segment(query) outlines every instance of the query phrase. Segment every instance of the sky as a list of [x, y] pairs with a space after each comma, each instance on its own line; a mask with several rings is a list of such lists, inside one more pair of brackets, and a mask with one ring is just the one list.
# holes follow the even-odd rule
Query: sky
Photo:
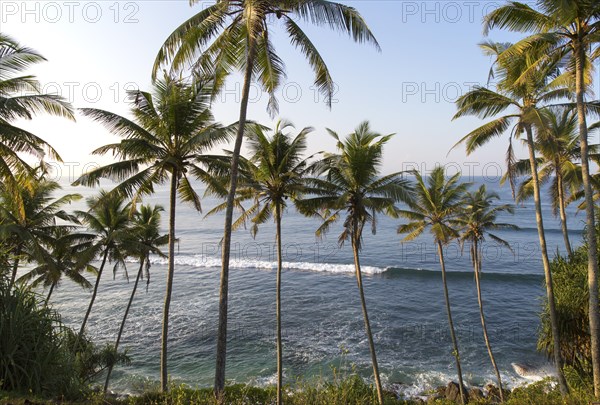
[[[457, 140], [484, 122], [470, 117], [452, 121], [456, 109], [454, 101], [475, 85], [485, 85], [491, 62], [476, 46], [483, 40], [516, 41], [519, 35], [495, 31], [487, 38], [482, 35], [482, 17], [504, 1], [444, 1], [359, 0], [343, 2], [356, 8], [363, 16], [381, 45], [382, 53], [369, 46], [356, 44], [347, 37], [324, 28], [302, 25], [326, 62], [337, 87], [331, 110], [325, 105], [323, 96], [314, 91], [312, 70], [299, 52], [289, 43], [284, 32], [274, 21], [272, 38], [278, 53], [286, 65], [287, 77], [277, 93], [280, 104], [279, 115], [273, 119], [266, 112], [267, 95], [261, 93], [256, 85], [251, 88], [249, 118], [269, 126], [278, 118], [290, 120], [299, 129], [311, 125], [315, 130], [309, 137], [309, 153], [323, 150], [334, 151], [335, 144], [324, 129], [329, 127], [341, 135], [349, 133], [362, 121], [368, 120], [373, 130], [383, 134], [396, 133], [385, 150], [382, 172], [416, 169], [427, 172], [438, 164], [445, 164], [450, 172], [460, 171], [466, 176], [484, 176], [491, 180], [501, 177], [507, 143], [506, 136], [493, 141], [470, 156], [466, 155], [462, 146], [450, 150]], [[0, 5], [0, 31], [43, 54], [49, 60], [27, 71], [37, 76], [46, 92], [60, 94], [78, 108], [93, 106], [128, 116], [126, 89], [151, 90], [150, 74], [157, 51], [165, 39], [178, 25], [211, 3], [202, 1], [190, 7], [188, 0], [24, 1], [1, 0]], [[55, 169], [57, 178], [71, 181], [83, 171], [111, 161], [111, 157], [94, 156], [89, 153], [98, 147], [118, 140], [97, 124], [78, 114], [76, 123], [53, 117], [38, 117], [32, 122], [18, 122], [21, 126], [34, 132], [55, 147], [66, 164]], [[217, 121], [227, 124], [237, 121], [241, 88], [241, 75], [232, 75], [212, 108]], [[525, 157], [524, 149], [518, 155]]]

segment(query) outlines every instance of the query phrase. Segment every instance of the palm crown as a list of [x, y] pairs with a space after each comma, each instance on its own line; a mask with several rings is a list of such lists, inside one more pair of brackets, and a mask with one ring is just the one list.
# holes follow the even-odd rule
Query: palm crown
[[398, 209], [398, 215], [407, 218], [409, 222], [398, 227], [398, 233], [407, 234], [403, 240], [408, 241], [414, 240], [429, 228], [436, 241], [446, 244], [458, 236], [457, 223], [456, 221], [468, 183], [460, 183], [460, 172], [446, 179], [443, 167], [436, 167], [425, 182], [420, 172], [412, 172], [416, 179], [414, 199], [407, 201], [408, 209]]
[[[456, 224], [461, 227], [460, 242], [469, 242], [473, 248], [485, 241], [487, 236], [494, 241], [511, 249], [507, 242], [491, 232], [491, 230], [514, 229], [518, 229], [514, 225], [498, 222], [498, 216], [502, 213], [514, 213], [514, 207], [509, 204], [505, 204], [495, 205], [494, 201], [499, 200], [498, 194], [488, 192], [485, 185], [481, 185], [475, 192], [467, 192], [462, 203], [461, 211], [455, 220]], [[471, 257], [475, 261], [475, 254], [471, 250]]]
[[363, 122], [343, 142], [335, 131], [327, 130], [337, 141], [338, 154], [326, 154], [323, 160], [319, 163], [321, 172], [326, 172], [325, 178], [310, 178], [307, 192], [314, 195], [299, 202], [298, 207], [302, 213], [321, 216], [324, 221], [317, 231], [317, 235], [323, 235], [342, 215], [345, 210], [344, 229], [339, 238], [339, 243], [355, 238], [358, 248], [361, 244], [362, 230], [366, 224], [370, 224], [374, 234], [377, 224], [376, 215], [384, 213], [395, 217], [397, 210], [395, 203], [409, 199], [411, 195], [410, 182], [402, 177], [402, 173], [398, 172], [383, 176], [379, 176], [383, 155], [383, 146], [392, 138], [392, 134], [383, 136], [370, 130], [369, 122]]
[[11, 190], [20, 209], [21, 219], [25, 214], [19, 192], [19, 185], [15, 176], [23, 172], [34, 175], [33, 168], [20, 156], [24, 153], [40, 159], [47, 155], [56, 160], [61, 161], [59, 154], [49, 144], [33, 133], [13, 125], [13, 121], [20, 119], [30, 120], [39, 113], [45, 113], [74, 120], [72, 106], [61, 97], [55, 95], [43, 94], [39, 92], [40, 85], [33, 75], [22, 75], [22, 72], [31, 66], [45, 60], [40, 54], [29, 48], [22, 46], [5, 34], [0, 33], [0, 177], [5, 187]]
[[[235, 203], [242, 213], [232, 226], [234, 230], [244, 226], [250, 219], [253, 224], [251, 230], [254, 236], [258, 230], [258, 225], [265, 223], [275, 212], [275, 205], [278, 204], [281, 211], [286, 208], [288, 198], [295, 202], [306, 190], [305, 177], [312, 172], [313, 166], [308, 162], [312, 156], [304, 158], [303, 155], [306, 150], [306, 137], [313, 129], [308, 127], [303, 129], [293, 138], [286, 130], [293, 128], [293, 124], [284, 120], [279, 120], [276, 125], [270, 138], [266, 132], [266, 128], [256, 125], [249, 126], [247, 130], [248, 147], [251, 156], [247, 159], [240, 159], [240, 183], [237, 190]], [[212, 166], [213, 172], [217, 173], [223, 177], [227, 177], [227, 161], [221, 159], [220, 164]], [[207, 216], [226, 209], [226, 201], [212, 209]], [[243, 208], [242, 203], [247, 200], [252, 200], [253, 204], [247, 209]], [[227, 178], [222, 181], [227, 183]]]
[[92, 153], [101, 155], [111, 153], [121, 161], [95, 169], [81, 176], [75, 183], [91, 186], [98, 184], [102, 177], [122, 182], [113, 191], [131, 197], [134, 204], [143, 196], [154, 192], [154, 185], [165, 183], [171, 174], [178, 179], [178, 192], [181, 199], [192, 203], [197, 210], [201, 209], [200, 199], [190, 183], [189, 173], [208, 182], [212, 179], [202, 167], [203, 158], [202, 153], [224, 140], [231, 134], [232, 128], [223, 128], [214, 122], [209, 108], [210, 104], [211, 83], [200, 81], [190, 83], [167, 77], [155, 83], [153, 94], [141, 91], [133, 91], [129, 93], [133, 106], [131, 111], [134, 117], [133, 121], [110, 112], [96, 109], [82, 109], [83, 114], [105, 125], [110, 132], [124, 138], [121, 142], [100, 147]]
[[[269, 0], [220, 0], [204, 9], [183, 23], [166, 39], [157, 56], [154, 67], [154, 75], [165, 61], [171, 61], [173, 70], [178, 70], [190, 61], [194, 61], [193, 67], [200, 74], [214, 73], [220, 83], [226, 74], [236, 70], [243, 71], [248, 63], [248, 53], [252, 54], [252, 71], [258, 82], [270, 96], [268, 109], [273, 115], [279, 107], [273, 94], [285, 77], [285, 65], [276, 53], [270, 38], [269, 25], [276, 19], [280, 21], [292, 44], [301, 51], [308, 61], [315, 74], [315, 86], [324, 94], [329, 106], [334, 92], [334, 83], [327, 67], [318, 50], [294, 19], [296, 17], [317, 26], [325, 26], [348, 34], [357, 42], [368, 42], [379, 48], [377, 41], [358, 12], [354, 8], [330, 1], [292, 0], [275, 1]], [[190, 0], [191, 4], [199, 3], [199, 0]]]

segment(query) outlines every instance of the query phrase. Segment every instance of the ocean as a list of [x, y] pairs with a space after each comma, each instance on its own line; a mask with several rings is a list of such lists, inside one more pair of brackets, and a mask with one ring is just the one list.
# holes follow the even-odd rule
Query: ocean
[[[376, 235], [366, 232], [361, 257], [364, 275], [364, 286], [383, 384], [404, 395], [413, 395], [457, 379], [443, 298], [442, 282], [435, 247], [428, 233], [406, 244], [395, 231], [402, 220], [379, 217]], [[316, 239], [314, 233], [320, 222], [299, 215], [290, 204], [283, 217], [284, 268], [282, 278], [283, 365], [286, 382], [331, 378], [333, 368], [346, 373], [355, 371], [369, 381], [372, 372], [350, 247], [336, 244], [341, 225], [334, 226], [324, 239]], [[552, 372], [545, 356], [536, 351], [536, 335], [540, 324], [538, 315], [545, 292], [533, 201], [518, 205], [514, 215], [504, 214], [500, 221], [517, 225], [521, 229], [494, 233], [510, 243], [512, 251], [490, 240], [484, 243], [482, 290], [491, 343], [506, 386], [513, 387], [532, 381], [516, 374], [510, 363], [528, 363], [535, 379]], [[214, 375], [220, 267], [219, 242], [222, 236], [223, 215], [205, 218], [184, 203], [177, 206], [175, 275], [170, 322], [168, 370], [172, 381], [196, 387], [212, 387]], [[226, 378], [230, 382], [264, 385], [275, 383], [275, 263], [274, 224], [262, 225], [255, 240], [244, 228], [234, 233], [230, 277], [228, 354]], [[166, 275], [166, 259], [152, 258], [151, 279], [146, 292], [145, 283], [138, 290], [120, 346], [131, 356], [132, 365], [115, 367], [111, 390], [132, 394], [156, 385], [159, 378], [160, 334]], [[470, 385], [481, 385], [495, 380], [482, 336], [473, 273], [467, 249], [451, 243], [445, 251], [450, 296], [465, 380]], [[135, 278], [137, 263], [128, 263], [129, 283], [121, 270], [113, 277], [111, 265], [105, 270], [87, 329], [95, 343], [114, 342]], [[55, 290], [51, 301], [67, 325], [79, 328], [92, 293], [65, 281]], [[544, 216], [549, 253], [565, 252], [558, 219], [553, 216], [544, 193]], [[580, 245], [585, 214], [569, 206], [571, 244]], [[512, 202], [510, 187], [476, 178], [474, 188], [482, 182], [500, 195], [502, 204]], [[168, 206], [166, 185], [144, 202]], [[64, 191], [92, 195], [98, 190], [65, 186]], [[204, 213], [215, 205], [216, 199], [204, 199]], [[79, 201], [71, 208], [82, 209], [85, 203]], [[163, 225], [165, 231], [168, 218], [164, 212]]]

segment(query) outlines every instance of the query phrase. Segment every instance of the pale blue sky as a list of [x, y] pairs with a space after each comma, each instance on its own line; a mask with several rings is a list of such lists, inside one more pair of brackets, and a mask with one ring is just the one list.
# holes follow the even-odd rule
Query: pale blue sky
[[[279, 91], [280, 115], [294, 122], [298, 128], [312, 125], [316, 130], [308, 142], [311, 151], [333, 148], [333, 143], [325, 133], [326, 126], [342, 134], [349, 133], [361, 120], [369, 120], [374, 130], [384, 133], [398, 133], [386, 150], [384, 168], [386, 172], [415, 168], [430, 170], [437, 163], [455, 162], [453, 169], [461, 168], [468, 174], [495, 176], [503, 166], [506, 138], [493, 142], [468, 158], [462, 148], [447, 153], [456, 140], [482, 122], [469, 118], [451, 122], [455, 109], [453, 101], [475, 84], [485, 84], [491, 60], [482, 55], [476, 44], [483, 40], [481, 20], [484, 13], [500, 5], [502, 1], [392, 1], [371, 0], [346, 2], [361, 12], [382, 46], [382, 54], [369, 47], [357, 45], [347, 38], [326, 29], [306, 27], [308, 33], [321, 52], [339, 88], [331, 111], [322, 102], [323, 98], [311, 90], [312, 74], [302, 56], [288, 43], [283, 31], [275, 28], [274, 40], [277, 50], [287, 65], [288, 79]], [[78, 107], [97, 107], [124, 114], [128, 112], [124, 90], [128, 83], [146, 90], [150, 88], [150, 71], [158, 48], [173, 29], [208, 3], [203, 3], [190, 7], [187, 0], [167, 1], [4, 1], [0, 2], [0, 30], [42, 53], [50, 61], [32, 69], [49, 91], [59, 91]], [[91, 162], [108, 162], [89, 155], [90, 150], [114, 140], [99, 126], [80, 116], [76, 124], [53, 118], [44, 118], [22, 125], [33, 130], [56, 147], [66, 161], [79, 170]], [[238, 75], [228, 81], [227, 90], [215, 104], [214, 111], [217, 120], [227, 123], [237, 120], [240, 82]], [[248, 117], [268, 125], [273, 122], [265, 111], [267, 96], [254, 92]], [[494, 31], [489, 38], [496, 40], [515, 40], [516, 36]]]

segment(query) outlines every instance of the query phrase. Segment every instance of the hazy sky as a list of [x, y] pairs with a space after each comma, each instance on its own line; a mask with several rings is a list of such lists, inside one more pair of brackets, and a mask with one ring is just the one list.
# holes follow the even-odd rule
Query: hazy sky
[[[452, 145], [482, 122], [471, 117], [452, 122], [455, 99], [476, 84], [485, 84], [490, 64], [490, 59], [482, 55], [477, 45], [483, 39], [481, 23], [484, 14], [504, 3], [500, 1], [428, 1], [370, 0], [346, 2], [360, 11], [382, 46], [381, 54], [367, 46], [361, 46], [335, 32], [303, 25], [324, 58], [337, 85], [333, 107], [330, 111], [312, 87], [312, 74], [302, 55], [289, 44], [284, 32], [275, 25], [273, 38], [277, 51], [286, 63], [288, 78], [278, 92], [280, 116], [291, 120], [297, 127], [312, 126], [316, 129], [309, 139], [309, 150], [333, 149], [333, 143], [324, 130], [326, 126], [342, 134], [348, 133], [363, 120], [369, 120], [376, 132], [397, 134], [387, 147], [384, 166], [386, 172], [415, 168], [431, 170], [436, 163], [453, 163], [451, 170], [462, 169], [465, 174], [497, 176], [503, 166], [506, 138], [491, 143], [475, 154], [466, 156], [462, 147], [447, 155]], [[1, 0], [0, 5], [0, 30], [42, 53], [49, 61], [32, 69], [48, 92], [59, 92], [77, 107], [96, 107], [127, 115], [125, 88], [150, 89], [150, 72], [157, 51], [164, 40], [178, 25], [210, 3], [202, 2], [190, 8], [188, 0], [104, 1], [19, 1]], [[90, 151], [114, 140], [101, 126], [79, 116], [76, 124], [55, 118], [40, 118], [31, 123], [20, 123], [52, 144], [76, 173], [97, 162], [104, 163], [111, 160], [91, 156]], [[213, 106], [216, 119], [226, 124], [237, 120], [241, 85], [239, 75], [228, 80], [226, 90]], [[265, 110], [267, 96], [253, 87], [249, 117], [267, 125], [274, 123]], [[490, 39], [506, 41], [518, 38], [505, 33], [491, 32]], [[63, 179], [70, 171], [63, 167]]]

